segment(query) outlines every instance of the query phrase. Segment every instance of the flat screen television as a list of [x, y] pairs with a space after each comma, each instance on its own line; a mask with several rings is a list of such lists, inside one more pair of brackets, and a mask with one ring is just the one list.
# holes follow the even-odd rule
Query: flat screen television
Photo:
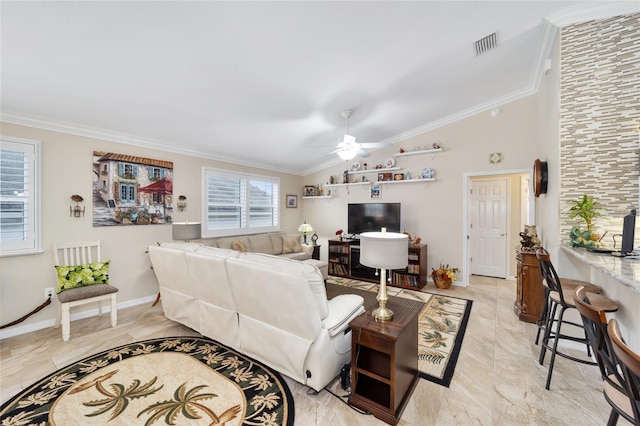
[[635, 228], [636, 210], [631, 210], [630, 214], [625, 216], [623, 222], [623, 229], [622, 244], [621, 251], [623, 256], [629, 255], [634, 249]]
[[362, 203], [360, 204], [348, 204], [348, 234], [360, 234], [364, 232], [378, 232], [384, 227], [390, 232], [400, 232], [401, 228], [401, 203]]

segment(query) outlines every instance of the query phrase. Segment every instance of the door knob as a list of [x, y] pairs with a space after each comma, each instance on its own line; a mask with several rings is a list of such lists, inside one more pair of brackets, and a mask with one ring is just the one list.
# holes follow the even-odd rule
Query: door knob
[[501, 233], [500, 236], [505, 236], [506, 234], [505, 233]]

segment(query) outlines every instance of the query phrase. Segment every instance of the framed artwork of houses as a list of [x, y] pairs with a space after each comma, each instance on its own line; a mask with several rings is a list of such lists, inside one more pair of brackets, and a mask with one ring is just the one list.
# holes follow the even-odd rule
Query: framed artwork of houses
[[173, 162], [160, 160], [123, 154], [93, 151], [93, 226], [142, 225], [172, 223]]

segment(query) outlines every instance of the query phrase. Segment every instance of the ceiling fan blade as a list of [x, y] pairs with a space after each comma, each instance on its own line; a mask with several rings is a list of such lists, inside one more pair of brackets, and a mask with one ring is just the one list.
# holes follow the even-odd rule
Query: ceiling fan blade
[[370, 156], [371, 154], [369, 152], [362, 149], [360, 149], [357, 155], [362, 158], [366, 158]]
[[359, 144], [361, 148], [386, 148], [391, 147], [392, 144], [389, 142], [379, 142], [375, 143], [358, 143], [358, 146]]

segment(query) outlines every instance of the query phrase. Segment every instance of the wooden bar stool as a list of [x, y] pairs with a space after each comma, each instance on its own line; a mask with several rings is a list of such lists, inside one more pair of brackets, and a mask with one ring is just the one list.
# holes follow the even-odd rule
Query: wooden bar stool
[[[574, 279], [564, 278], [559, 278], [560, 284], [565, 294], [573, 294], [576, 288], [581, 286], [584, 287], [586, 292], [600, 294], [601, 290], [599, 286], [588, 282]], [[547, 285], [545, 285], [545, 302], [540, 319], [536, 323], [538, 328], [535, 341], [535, 344], [538, 345], [541, 332], [545, 329], [549, 312], [549, 289]], [[542, 248], [537, 250], [536, 255], [539, 259], [538, 252], [546, 259], [550, 259], [549, 253]], [[540, 264], [542, 275], [544, 277], [543, 265]]]
[[[544, 326], [544, 334], [542, 339], [539, 363], [543, 365], [547, 349], [551, 351], [551, 355], [545, 388], [549, 390], [556, 355], [584, 364], [595, 365], [598, 364], [590, 359], [591, 349], [583, 324], [565, 319], [564, 315], [567, 310], [576, 308], [572, 292], [564, 292], [557, 274], [550, 260], [549, 254], [545, 250], [541, 249], [536, 252], [540, 265], [545, 284], [548, 288], [549, 311], [547, 315], [547, 320]], [[563, 339], [585, 344], [588, 357], [580, 358], [558, 351], [558, 342]], [[618, 305], [613, 300], [596, 293], [587, 292], [587, 296], [594, 307], [599, 310], [606, 312], [614, 312], [618, 310]], [[582, 330], [584, 337], [577, 337], [562, 333], [562, 325], [569, 325]]]
[[578, 287], [574, 293], [574, 301], [583, 321], [586, 333], [588, 337], [598, 365], [603, 383], [603, 393], [606, 400], [612, 408], [607, 425], [616, 425], [620, 414], [634, 424], [634, 416], [629, 403], [629, 398], [627, 389], [623, 387], [624, 379], [617, 359], [613, 351], [613, 347], [608, 331], [608, 323], [605, 312], [599, 310], [591, 304], [584, 287]]
[[[620, 332], [618, 324], [615, 319], [611, 319], [607, 329], [612, 343], [612, 347], [622, 373], [620, 380], [620, 386], [627, 391], [626, 395], [628, 399], [626, 406], [630, 412], [623, 410], [616, 411], [616, 413], [621, 415], [636, 426], [640, 425], [640, 355], [632, 350], [623, 340]], [[617, 420], [617, 415], [613, 420], [610, 416], [609, 425], [613, 425]]]

